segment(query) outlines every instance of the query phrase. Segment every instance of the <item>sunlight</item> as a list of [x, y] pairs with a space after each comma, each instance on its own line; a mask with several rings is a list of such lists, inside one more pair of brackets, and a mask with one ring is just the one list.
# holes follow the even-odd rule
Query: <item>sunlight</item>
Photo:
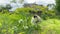
[[25, 0], [25, 2], [29, 3], [33, 3], [37, 1], [35, 0]]
[[46, 0], [48, 1], [44, 0], [25, 0], [26, 3], [34, 3], [35, 2], [39, 4], [42, 3], [47, 3], [45, 4], [51, 3], [55, 3], [55, 0]]
[[0, 4], [9, 4], [11, 0], [0, 0]]
[[[27, 3], [35, 3], [36, 1], [37, 4], [44, 3], [55, 3], [55, 0], [46, 0], [48, 1], [44, 0], [24, 0], [26, 4]], [[0, 4], [4, 4], [11, 3], [9, 2], [13, 0], [11, 0], [0, 0]], [[19, 0], [17, 0], [17, 1], [18, 1]]]

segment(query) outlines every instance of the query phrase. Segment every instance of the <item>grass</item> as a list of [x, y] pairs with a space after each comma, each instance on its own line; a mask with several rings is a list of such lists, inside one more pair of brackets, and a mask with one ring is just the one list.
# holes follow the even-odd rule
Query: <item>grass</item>
[[56, 19], [49, 19], [44, 21], [40, 24], [41, 26], [41, 30], [42, 30], [41, 34], [60, 34], [60, 20]]
[[40, 34], [60, 34], [60, 20], [58, 19], [50, 19], [44, 20], [40, 23], [36, 25], [32, 25], [31, 22], [31, 17], [32, 16], [28, 15], [28, 18], [26, 14], [10, 14], [12, 15], [6, 14], [0, 14], [0, 34], [37, 34], [35, 33]]

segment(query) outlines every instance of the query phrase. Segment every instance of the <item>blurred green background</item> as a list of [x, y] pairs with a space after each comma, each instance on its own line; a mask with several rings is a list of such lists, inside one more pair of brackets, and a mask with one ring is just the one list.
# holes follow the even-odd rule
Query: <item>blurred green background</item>
[[[14, 11], [9, 11], [10, 8], [11, 10], [11, 6], [10, 5], [6, 5], [6, 7], [0, 6], [0, 34], [60, 34], [60, 5], [58, 4], [60, 4], [60, 0], [59, 1], [57, 0], [56, 1], [56, 5], [52, 4], [49, 4], [46, 6], [34, 4], [31, 4], [31, 7], [29, 4], [25, 4], [23, 8], [18, 8]], [[31, 23], [31, 19], [34, 14], [36, 14], [40, 16], [42, 20], [43, 21], [38, 24], [34, 25]], [[50, 10], [49, 7], [50, 7], [53, 6]]]

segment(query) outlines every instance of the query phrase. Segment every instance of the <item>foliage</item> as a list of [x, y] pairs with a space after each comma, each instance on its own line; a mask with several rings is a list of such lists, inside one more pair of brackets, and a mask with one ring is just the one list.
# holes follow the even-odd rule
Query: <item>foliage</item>
[[[24, 1], [25, 0], [18, 0], [18, 2], [22, 4]], [[10, 2], [15, 3], [16, 3], [16, 0], [13, 0]]]
[[60, 16], [60, 0], [56, 0], [56, 4], [57, 14], [59, 14]]
[[41, 26], [42, 31], [41, 34], [60, 34], [59, 32], [60, 30], [60, 20], [54, 19], [49, 19], [44, 21], [40, 24]]
[[[1, 31], [0, 34], [13, 34], [16, 33], [17, 30], [17, 33], [20, 32], [21, 29], [23, 31], [25, 29], [25, 27], [31, 26], [29, 25], [30, 23], [29, 22], [31, 22], [29, 21], [30, 20], [29, 15], [28, 18], [27, 18], [27, 15], [26, 14], [19, 14], [19, 15], [18, 14], [11, 14], [10, 16], [9, 13], [8, 14], [0, 14], [0, 30]], [[27, 22], [27, 19], [28, 19], [28, 22]], [[28, 23], [28, 24], [27, 24]], [[28, 25], [28, 26], [27, 26]]]
[[[27, 15], [28, 14], [21, 14], [23, 13], [18, 14], [14, 14], [16, 13], [10, 15], [8, 14], [1, 14], [0, 12], [0, 34], [33, 34], [37, 33], [46, 34], [60, 34], [60, 20], [56, 19], [52, 19], [44, 20], [40, 23], [35, 25], [32, 24], [30, 20], [31, 20], [31, 15], [28, 15], [28, 18]], [[35, 31], [36, 31], [36, 32], [35, 33]]]
[[[54, 10], [47, 10], [47, 7], [41, 6], [34, 6], [33, 8], [29, 7], [24, 8], [26, 7], [23, 8], [19, 8], [14, 11], [15, 12], [10, 13], [6, 10], [4, 10], [5, 13], [0, 12], [0, 34], [60, 34], [59, 31], [60, 33], [60, 20], [58, 19], [49, 19], [52, 18], [56, 17], [55, 14]], [[31, 18], [34, 14], [34, 13], [39, 15], [39, 17], [40, 15], [42, 19], [48, 19], [46, 20], [41, 20], [43, 21], [39, 23], [34, 25], [35, 24], [31, 23]], [[37, 14], [41, 12], [38, 11], [42, 11], [42, 13], [41, 14]], [[30, 13], [30, 11], [31, 11], [31, 12]]]
[[11, 4], [7, 4], [6, 6], [0, 5], [0, 12], [4, 13], [9, 12], [9, 9], [13, 8], [9, 5]]
[[28, 7], [20, 8], [16, 9], [14, 13], [18, 14], [22, 12], [23, 13], [24, 11], [24, 13], [33, 15], [36, 14], [40, 16], [44, 19], [54, 18], [53, 17], [55, 18], [56, 14], [57, 13], [53, 10], [46, 10], [49, 8], [42, 6], [35, 6], [34, 8]]

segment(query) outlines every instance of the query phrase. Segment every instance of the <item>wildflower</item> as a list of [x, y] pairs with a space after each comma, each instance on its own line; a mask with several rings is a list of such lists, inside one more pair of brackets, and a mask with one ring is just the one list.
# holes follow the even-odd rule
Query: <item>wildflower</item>
[[23, 19], [21, 19], [17, 22], [22, 23], [23, 21]]

